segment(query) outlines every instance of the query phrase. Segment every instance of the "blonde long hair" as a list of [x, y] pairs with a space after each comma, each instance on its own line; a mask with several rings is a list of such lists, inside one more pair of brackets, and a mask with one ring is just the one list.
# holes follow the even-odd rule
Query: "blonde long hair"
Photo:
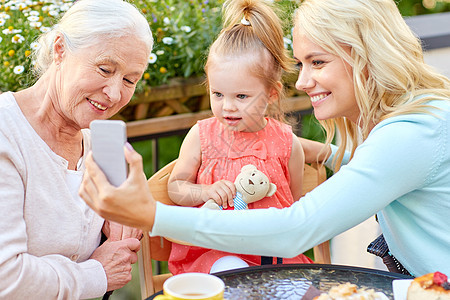
[[[262, 0], [226, 0], [223, 6], [223, 28], [218, 36], [209, 49], [209, 53], [205, 67], [205, 72], [208, 77], [208, 71], [211, 66], [217, 59], [242, 57], [244, 55], [249, 58], [249, 67], [253, 74], [262, 80], [268, 89], [274, 89], [278, 94], [278, 102], [271, 105], [268, 110], [272, 117], [283, 121], [283, 113], [281, 107], [281, 100], [283, 97], [283, 88], [280, 88], [278, 84], [281, 80], [283, 71], [292, 72], [293, 62], [284, 46], [282, 23], [276, 12], [274, 7], [268, 1]], [[249, 26], [240, 21], [244, 18], [248, 21]]]
[[[301, 3], [296, 15], [295, 23], [309, 39], [330, 53], [340, 57], [352, 66], [355, 96], [360, 113], [359, 125], [345, 118], [330, 119], [321, 122], [327, 133], [327, 145], [331, 142], [337, 129], [342, 139], [336, 158], [337, 171], [342, 161], [346, 147], [350, 146], [353, 154], [358, 144], [358, 135], [366, 139], [371, 129], [370, 125], [378, 123], [388, 118], [404, 114], [425, 112], [429, 111], [426, 102], [432, 99], [450, 99], [450, 82], [448, 78], [436, 72], [424, 62], [422, 48], [420, 42], [404, 21], [393, 0], [306, 0]], [[344, 50], [344, 46], [351, 46], [350, 56]]]

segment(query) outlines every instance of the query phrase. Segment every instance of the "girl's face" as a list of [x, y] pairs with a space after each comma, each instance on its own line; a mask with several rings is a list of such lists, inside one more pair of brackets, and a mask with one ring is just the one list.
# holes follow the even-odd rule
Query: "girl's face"
[[58, 66], [57, 83], [56, 91], [58, 100], [55, 104], [61, 116], [68, 122], [79, 128], [87, 128], [93, 119], [108, 119], [115, 114], [125, 105], [129, 102], [135, 90], [136, 85], [146, 68], [148, 57], [148, 50], [144, 43], [132, 36], [109, 39], [90, 47], [71, 53], [64, 49], [60, 40], [56, 41], [55, 50], [56, 56], [55, 60]]
[[[319, 120], [323, 120], [332, 118], [345, 117], [356, 123], [360, 114], [356, 101], [352, 76], [353, 71], [350, 65], [341, 58], [327, 52], [322, 48], [308, 39], [297, 27], [295, 27], [293, 37], [294, 58], [297, 60], [300, 68], [298, 79], [295, 86], [299, 90], [303, 90], [310, 96], [315, 116]], [[349, 54], [351, 49], [348, 49]]]
[[217, 119], [230, 130], [237, 131], [255, 132], [264, 128], [267, 122], [265, 118], [266, 109], [268, 104], [276, 100], [278, 96], [276, 91], [267, 89], [262, 80], [250, 72], [250, 67], [248, 61], [248, 57], [244, 56], [237, 58], [232, 58], [224, 59], [216, 57], [208, 68], [208, 78], [210, 94], [211, 109]]

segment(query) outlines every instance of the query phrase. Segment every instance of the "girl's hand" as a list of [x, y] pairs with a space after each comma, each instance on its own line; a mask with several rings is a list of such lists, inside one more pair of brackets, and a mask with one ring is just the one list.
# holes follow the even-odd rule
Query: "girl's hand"
[[90, 152], [85, 162], [86, 170], [80, 187], [79, 194], [93, 210], [105, 219], [117, 222], [131, 227], [140, 228], [146, 231], [151, 231], [154, 221], [155, 216], [156, 204], [147, 185], [147, 180], [143, 171], [142, 158], [139, 154], [132, 149], [131, 145], [128, 144], [125, 148], [125, 155], [126, 159], [129, 164], [129, 174], [127, 179], [120, 187], [115, 187], [110, 184], [104, 174], [95, 162]]
[[221, 180], [211, 185], [207, 186], [203, 198], [205, 202], [211, 199], [215, 201], [218, 205], [223, 207], [225, 210], [228, 206], [233, 207], [234, 205], [233, 199], [236, 194], [236, 189], [234, 183], [226, 180]]

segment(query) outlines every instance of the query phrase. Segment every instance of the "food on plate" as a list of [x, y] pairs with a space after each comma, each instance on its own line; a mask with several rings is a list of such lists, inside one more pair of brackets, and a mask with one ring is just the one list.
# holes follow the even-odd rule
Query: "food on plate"
[[429, 273], [422, 276], [418, 277], [413, 280], [408, 288], [407, 295], [407, 300], [420, 300], [424, 299], [431, 300], [450, 300], [450, 284], [446, 275], [440, 272], [435, 272], [433, 273]]
[[356, 285], [347, 282], [347, 283], [332, 287], [328, 293], [323, 293], [319, 296], [314, 299], [317, 300], [336, 300], [334, 299], [345, 300], [388, 300], [388, 297], [384, 293], [380, 292], [376, 292], [372, 289], [363, 289], [365, 288], [358, 289]]

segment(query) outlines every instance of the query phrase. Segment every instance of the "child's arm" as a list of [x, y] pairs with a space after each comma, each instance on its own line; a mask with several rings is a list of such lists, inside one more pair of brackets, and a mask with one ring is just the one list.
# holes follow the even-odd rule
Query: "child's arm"
[[328, 159], [332, 152], [329, 145], [326, 149], [323, 143], [295, 136], [295, 138], [299, 139], [300, 142], [304, 153], [306, 163], [316, 163], [314, 162], [320, 163], [324, 162]]
[[168, 185], [168, 191], [170, 199], [179, 205], [186, 206], [197, 206], [202, 204], [212, 198], [218, 204], [227, 209], [228, 205], [233, 206], [233, 198], [236, 192], [234, 183], [224, 180], [219, 181], [211, 185], [196, 184], [197, 174], [201, 164], [201, 154], [199, 130], [198, 125], [194, 125], [188, 133], [182, 144], [177, 162], [169, 178]]
[[293, 196], [294, 202], [301, 198], [302, 192], [302, 186], [304, 169], [303, 166], [305, 162], [305, 157], [303, 151], [302, 146], [298, 138], [293, 133], [293, 138], [291, 154], [288, 165], [290, 176], [290, 188]]

